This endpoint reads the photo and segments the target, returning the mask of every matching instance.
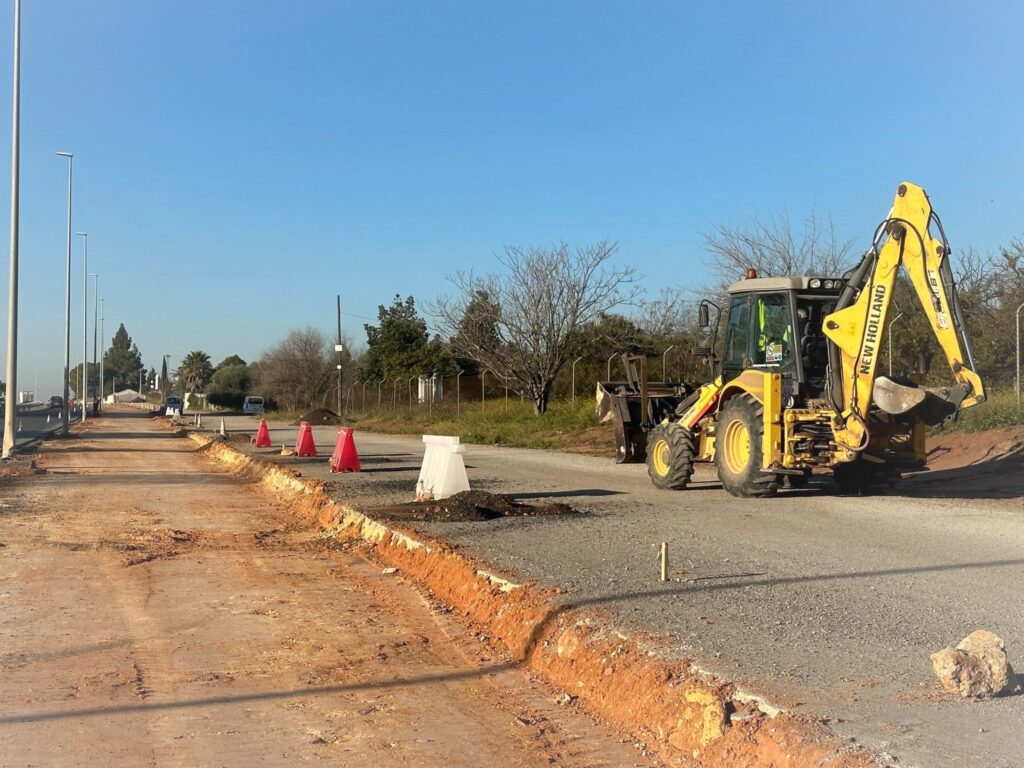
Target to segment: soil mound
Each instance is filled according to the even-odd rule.
[[[292,422],[292,425],[297,426],[303,421],[306,421],[313,425],[340,425],[341,422],[339,418],[333,411],[323,408],[318,408],[300,416],[297,420]]]
[[[513,496],[471,490],[459,493],[444,500],[417,502],[373,509],[372,513],[395,519],[434,522],[458,522],[485,521],[508,517],[576,514],[577,510],[563,503],[527,504],[516,501]]]

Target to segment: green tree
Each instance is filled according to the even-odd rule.
[[[104,354],[104,378],[116,384],[120,382],[123,386],[138,386],[139,372],[144,368],[139,350],[130,337],[122,323],[113,337],[111,346]]]
[[[431,339],[424,319],[417,313],[414,299],[411,295],[403,301],[400,296],[396,295],[391,306],[378,306],[378,325],[364,324],[367,337],[367,348],[361,364],[362,370],[361,377],[364,382],[379,379],[392,380],[400,376],[409,376],[417,374],[450,373],[453,365],[446,346],[439,338]]]
[[[95,365],[91,362],[87,364],[89,393],[90,398],[98,395],[99,389],[99,364]],[[69,374],[70,387],[79,397],[83,394],[82,379],[82,364],[80,363],[72,368]]]
[[[188,392],[202,392],[213,376],[213,369],[209,355],[199,350],[192,350],[184,357],[178,371],[179,378]]]
[[[214,405],[235,408],[241,407],[245,397],[251,392],[252,384],[252,375],[248,366],[243,363],[221,367],[219,366],[214,371],[211,382],[207,389],[210,403]]]
[[[246,361],[237,355],[230,355],[222,360],[214,369],[214,373],[224,368],[238,366],[245,366],[247,365]]]

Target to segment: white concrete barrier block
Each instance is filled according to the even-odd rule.
[[[463,459],[464,446],[459,444],[459,436],[424,435],[422,439],[426,448],[416,488],[417,500],[432,499],[445,499],[457,493],[470,490],[470,486]]]

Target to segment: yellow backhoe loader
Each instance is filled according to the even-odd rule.
[[[975,367],[949,262],[950,248],[924,189],[905,182],[899,186],[891,212],[878,227],[871,246],[857,266],[842,277],[757,277],[756,272],[730,287],[722,351],[719,360],[709,348],[714,380],[698,387],[646,380],[644,358],[626,356],[626,381],[598,383],[598,417],[615,422],[618,462],[646,462],[652,483],[664,489],[685,489],[697,462],[713,462],[724,488],[736,497],[770,496],[780,487],[801,487],[814,469],[829,468],[843,493],[864,493],[887,489],[898,481],[902,470],[925,465],[925,428],[956,417],[960,410],[985,402],[985,391]],[[953,383],[944,388],[928,388],[878,375],[881,338],[893,300],[893,289],[902,265],[951,368]],[[709,328],[713,302],[700,304],[701,326]]]

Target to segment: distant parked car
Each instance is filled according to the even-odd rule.
[[[260,396],[246,396],[243,403],[242,409],[244,414],[250,415],[252,414],[263,413],[265,409],[264,398]]]
[[[53,408],[63,408],[63,397],[59,395],[55,395],[50,397],[48,403],[48,407]]]
[[[162,407],[165,413],[170,410],[175,409],[180,413],[184,413],[184,404],[181,398],[173,395],[165,397]]]

